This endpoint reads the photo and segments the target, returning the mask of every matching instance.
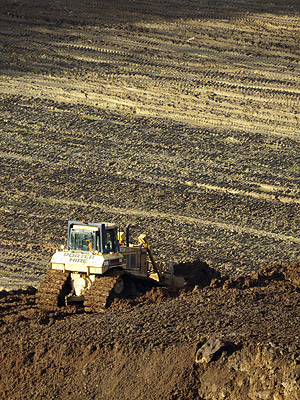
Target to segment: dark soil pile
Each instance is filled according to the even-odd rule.
[[[295,400],[300,398],[300,339],[299,332],[300,292],[298,282],[300,263],[268,266],[262,269],[255,275],[245,277],[241,286],[242,279],[219,281],[219,288],[215,281],[203,288],[197,286],[190,292],[185,291],[175,298],[157,288],[132,303],[119,301],[118,309],[113,307],[104,313],[87,314],[72,307],[45,313],[35,306],[35,289],[0,293],[1,320],[0,375],[0,397],[7,399],[128,399],[240,399]]]
[[[216,279],[221,277],[220,273],[214,269],[210,267],[207,263],[199,260],[196,260],[192,262],[183,262],[173,266],[175,275],[179,275],[184,277],[187,283],[187,287],[191,287],[196,284],[201,287],[206,286],[210,284],[212,279]]]

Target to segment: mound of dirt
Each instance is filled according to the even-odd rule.
[[[252,287],[263,286],[274,283],[274,281],[285,281],[298,288],[300,284],[300,262],[294,262],[292,263],[273,264],[271,265],[263,267],[259,270],[247,275],[241,276],[235,279],[227,277],[224,277],[220,279],[217,279],[212,282],[212,286],[223,286],[227,288],[234,288],[232,287],[243,289]]]
[[[218,279],[221,277],[220,273],[213,268],[209,267],[209,266],[206,262],[197,260],[190,262],[182,262],[173,266],[175,275],[178,275],[184,277],[187,283],[187,287],[193,287],[196,285],[202,287],[210,285],[212,279]]]
[[[168,299],[170,299],[171,295],[171,293],[167,288],[161,287],[154,287],[142,297],[139,299],[142,300],[144,299],[149,300],[153,303],[160,303]]]
[[[120,300],[104,313],[87,314],[73,308],[65,308],[51,312],[40,311],[35,304],[35,288],[0,293],[1,320],[0,329],[0,397],[7,399],[99,399],[184,399],[188,400],[203,399],[209,400],[232,399],[296,400],[300,398],[299,378],[300,374],[300,294],[298,280],[300,263],[272,265],[244,278],[250,285],[240,285],[241,278],[231,281],[227,279],[218,287],[212,285],[180,293],[177,297],[169,296],[169,292],[161,288],[155,288],[138,299],[123,302]]]

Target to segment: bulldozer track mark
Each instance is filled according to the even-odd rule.
[[[68,89],[67,82],[58,83],[57,81],[52,83],[48,81],[45,87],[51,88],[51,86],[57,90],[61,91],[61,100],[64,99],[76,103],[84,98],[86,103],[92,102],[89,98],[94,102],[97,101],[104,104],[108,101],[120,106],[138,107],[140,114],[149,115],[154,115],[159,113],[160,117],[165,118],[169,118],[175,121],[180,121],[197,126],[209,127],[210,126],[219,126],[231,128],[234,127],[246,130],[250,133],[254,129],[261,130],[261,125],[270,124],[265,133],[274,136],[288,136],[287,126],[290,126],[290,129],[298,125],[297,119],[292,119],[289,121],[286,117],[286,123],[289,125],[278,127],[273,121],[272,117],[261,117],[258,113],[255,120],[241,119],[236,110],[232,109],[231,119],[227,121],[223,116],[227,116],[228,112],[222,113],[219,106],[219,111],[212,110],[211,117],[208,113],[204,116],[198,113],[196,115],[197,107],[183,112],[178,109],[177,113],[171,108],[166,108],[163,104],[159,107],[153,105],[149,98],[141,107],[135,98],[129,101],[125,101],[119,98],[118,89],[117,87],[110,89],[115,91],[115,98],[101,95],[101,93],[90,93],[90,97],[85,97],[80,90],[73,91]],[[13,93],[18,91],[17,86],[10,82],[3,91]],[[38,86],[34,87],[32,84],[28,85],[28,90],[32,93],[38,90]],[[59,99],[58,95],[52,96],[48,94],[46,98],[58,101]],[[276,131],[272,130],[272,125],[276,126]],[[37,80],[36,85],[43,83]],[[240,114],[244,112],[242,107]],[[23,81],[24,87],[27,83]],[[290,133],[291,136],[295,134]]]
[[[107,207],[102,204],[93,203],[92,205],[95,209],[99,209],[106,213],[111,213],[121,215],[127,215],[147,217],[152,217],[160,219],[172,219],[178,222],[209,226],[224,230],[240,233],[247,233],[259,237],[269,237],[276,240],[300,243],[300,238],[287,235],[253,228],[224,222],[214,221],[197,217],[193,217],[185,215],[181,215],[156,211],[155,210],[149,211],[145,211],[137,209],[123,208],[113,207],[115,206]],[[71,204],[81,206],[83,206],[84,202],[66,200],[64,199],[57,199],[53,198],[52,200],[53,204]],[[296,199],[295,203],[300,204],[300,199]]]
[[[130,54],[123,51],[112,49],[96,47],[96,46],[83,45],[79,44],[57,43],[55,43],[55,46],[64,48],[68,48],[70,49],[84,51],[102,53],[112,54],[125,56],[129,56]],[[70,56],[71,58],[71,53]]]

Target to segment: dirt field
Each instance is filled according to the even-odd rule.
[[[181,293],[178,297],[159,296],[158,289],[139,299],[135,306],[128,301],[117,301],[106,313],[84,314],[70,308],[44,313],[35,304],[35,289],[6,292],[0,292],[0,338],[0,399],[142,399],[219,400],[223,399],[238,400],[298,400],[300,396],[300,339],[299,334],[300,292],[300,263],[268,268],[258,274],[243,279],[227,280],[219,287],[215,287],[215,283],[201,290],[197,288],[189,293]],[[209,352],[204,349],[211,344]]]
[[[67,220],[73,218],[116,221],[123,226],[130,221],[135,225],[136,233],[148,231],[158,259],[178,261],[200,257],[222,272],[236,275],[275,261],[299,259],[299,162],[300,158],[299,93],[299,6],[297,2],[237,1],[212,2],[176,1],[126,2],[29,1],[17,2],[2,0],[0,42],[1,50],[1,142],[0,285],[4,288],[22,288],[29,283],[36,286],[44,274],[52,251],[65,242]]]
[[[1,292],[1,349],[0,396],[9,399],[71,398],[120,399],[264,399],[278,400],[299,398],[299,281],[286,279],[266,286],[211,288],[157,304],[145,299],[139,305],[122,305],[105,314],[89,315],[66,311],[42,315],[35,307],[35,290],[21,291],[29,285],[39,287],[54,249],[66,242],[67,220],[74,219],[115,222],[123,226],[131,222],[134,239],[142,232],[148,232],[157,259],[180,261],[201,258],[218,271],[234,278],[275,262],[295,261],[300,259],[299,188],[300,134],[300,6],[298,0],[136,1],[2,0],[0,12],[0,194],[0,289],[21,289],[10,293]],[[215,333],[226,342],[222,355],[206,368],[194,364],[195,350]]]

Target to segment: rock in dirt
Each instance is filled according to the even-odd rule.
[[[196,364],[207,363],[211,362],[215,356],[216,357],[225,347],[225,343],[220,339],[213,337],[206,342],[197,350],[195,358],[195,362]]]

